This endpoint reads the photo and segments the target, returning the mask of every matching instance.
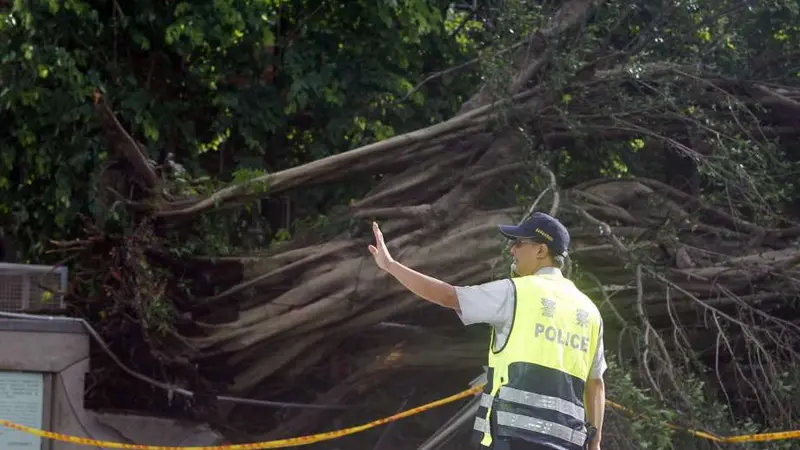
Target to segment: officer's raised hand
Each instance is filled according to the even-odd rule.
[[[382,270],[387,271],[390,264],[394,261],[387,248],[381,231],[377,223],[373,221],[373,231],[375,239],[375,245],[370,245],[368,248],[374,257],[376,263]]]

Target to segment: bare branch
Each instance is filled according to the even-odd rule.
[[[152,166],[148,161],[142,149],[124,128],[102,98],[96,101],[96,109],[103,125],[110,145],[132,165],[143,182],[147,187],[152,188],[158,184],[159,179]]]

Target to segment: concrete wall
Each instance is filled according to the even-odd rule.
[[[221,443],[221,437],[205,426],[159,418],[88,411],[84,409],[84,378],[89,369],[89,336],[81,324],[73,321],[57,320],[48,321],[5,319],[0,318],[0,371],[45,372],[43,429],[69,435],[118,442],[170,446],[192,446],[215,445]],[[43,440],[42,450],[73,450],[97,448],[47,440]]]

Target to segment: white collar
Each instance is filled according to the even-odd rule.
[[[544,267],[538,270],[533,274],[535,275],[550,275],[561,276],[563,277],[561,270],[555,267],[550,266],[548,267]]]

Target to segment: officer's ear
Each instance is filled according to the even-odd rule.
[[[548,248],[547,245],[543,244],[539,244],[537,247],[536,254],[536,258],[539,259],[543,259],[548,258],[550,253]]]

